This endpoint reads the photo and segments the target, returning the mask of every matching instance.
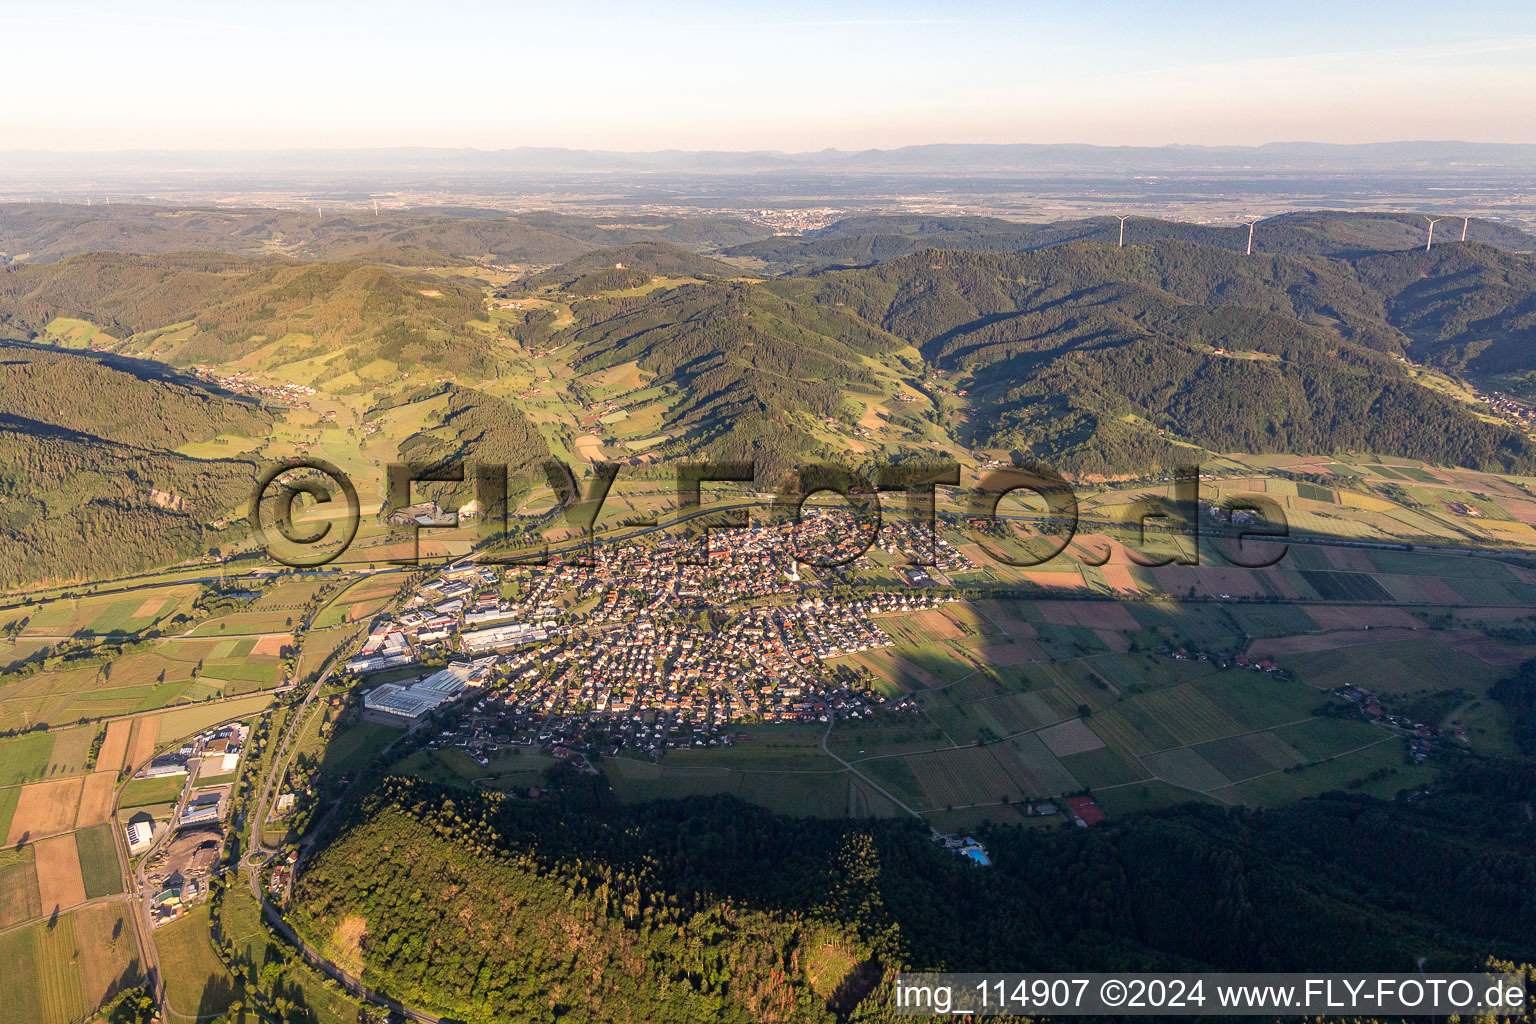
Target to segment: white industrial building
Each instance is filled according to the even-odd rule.
[[[364,709],[410,719],[415,719],[458,697],[466,688],[482,686],[494,669],[496,659],[492,657],[470,662],[454,663],[423,679],[405,686],[394,684],[384,684],[366,693],[363,698]]]
[[[459,639],[465,651],[480,651],[511,647],[546,640],[549,635],[548,630],[541,626],[520,622],[462,633]]]

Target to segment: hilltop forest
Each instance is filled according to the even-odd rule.
[[[1470,969],[1490,956],[1521,962],[1536,959],[1536,905],[1527,883],[1535,871],[1536,827],[1507,809],[1532,795],[1528,774],[1470,774],[1432,799],[1392,804],[1339,794],[1264,813],[1190,806],[1134,819],[1134,825],[1086,830],[983,829],[995,866],[984,871],[938,848],[913,823],[784,818],[726,797],[620,805],[601,783],[569,774],[549,800],[531,802],[389,776],[361,801],[298,877],[290,918],[314,940],[345,943],[366,984],[408,1003],[468,1021],[544,1021],[570,1015],[657,1021],[881,1020],[891,1017],[882,980],[894,969],[1009,970],[1287,970],[1302,962],[1317,970],[1402,970],[1423,955],[1444,969]]]

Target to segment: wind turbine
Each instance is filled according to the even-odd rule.
[[[1264,218],[1260,217],[1247,222],[1249,227],[1249,234],[1247,244],[1246,254],[1251,256],[1253,247],[1255,223]]]
[[[373,200],[373,210],[375,217],[379,216],[378,200],[375,197]]]
[[[1118,247],[1123,247],[1124,243],[1125,223],[1131,217],[1128,215],[1126,216],[1119,216],[1118,218],[1120,222],[1119,241]]]
[[[1444,218],[1431,218],[1426,215],[1424,218],[1428,223],[1429,227],[1428,236],[1426,247],[1426,252],[1430,251],[1432,246],[1433,234],[1433,229],[1434,225]]]
[[[1468,229],[1470,218],[1468,217],[1464,217],[1464,221],[1463,230],[1461,236],[1461,242],[1465,243],[1467,240]]]

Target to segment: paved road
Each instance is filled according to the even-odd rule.
[[[297,934],[284,918],[280,910],[270,902],[260,884],[260,865],[251,859],[259,852],[269,858],[281,849],[264,843],[261,837],[278,790],[296,751],[295,741],[301,733],[310,711],[310,706],[318,697],[326,681],[344,661],[354,639],[338,648],[289,721],[273,759],[250,821],[252,843],[242,860],[252,894],[259,902],[267,919],[277,933],[292,946],[306,962],[337,982],[356,997],[424,1024],[440,1024],[440,1018],[428,1012],[409,1007],[383,994],[370,989],[357,978],[316,951]],[[294,864],[296,872],[316,833],[313,825],[300,845],[300,859]]]
[[[868,777],[852,764],[830,750],[828,740],[835,724],[835,717],[829,715],[828,725],[821,742],[823,751],[872,788],[929,827],[931,831],[937,833],[922,815]]]

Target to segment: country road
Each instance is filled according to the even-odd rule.
[[[274,756],[248,824],[252,841],[241,861],[252,893],[272,927],[311,966],[337,982],[355,997],[423,1024],[440,1024],[441,1019],[433,1014],[407,1006],[364,985],[362,981],[316,951],[289,925],[279,908],[272,904],[260,883],[260,864],[252,858],[259,852],[267,860],[281,848],[265,844],[261,838],[281,783],[296,752],[296,739],[301,733],[313,705],[327,680],[345,660],[345,653],[360,638],[361,633],[337,649],[289,720]],[[295,871],[302,863],[302,852],[309,846],[307,838],[300,843],[301,858],[295,863]],[[315,834],[317,823],[313,823],[309,831],[309,839]]]
[[[932,831],[936,832],[923,816],[856,768],[853,764],[845,760],[830,750],[828,741],[836,721],[835,716],[829,716],[828,726],[822,737],[821,745],[824,752],[861,780],[902,809],[924,823]]]

